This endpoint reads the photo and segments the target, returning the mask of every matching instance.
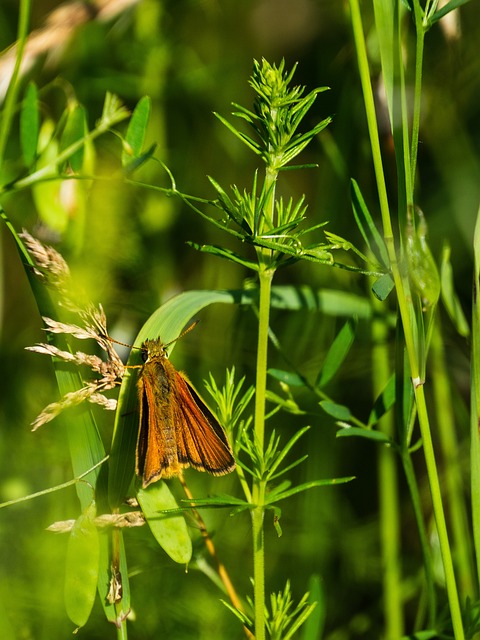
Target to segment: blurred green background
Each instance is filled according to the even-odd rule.
[[[308,88],[327,85],[332,89],[318,97],[305,128],[332,114],[333,122],[305,152],[302,161],[317,163],[319,168],[283,174],[281,189],[286,196],[305,193],[311,223],[330,220],[328,229],[362,246],[350,206],[350,177],[359,182],[372,213],[377,214],[376,195],[347,3],[331,0],[175,0],[141,0],[108,20],[93,19],[70,31],[62,43],[57,32],[28,75],[41,88],[42,116],[56,121],[73,95],[86,107],[91,127],[100,114],[106,90],[116,93],[130,109],[144,94],[152,97],[152,116],[145,147],[157,143],[156,157],[169,166],[181,191],[207,198],[215,196],[206,176],[211,174],[226,190],[233,182],[241,189],[250,186],[258,160],[215,119],[213,111],[229,117],[232,100],[251,109],[252,93],[248,85],[253,58],[299,65],[293,81]],[[74,197],[54,183],[42,191],[13,194],[3,205],[17,229],[25,228],[57,247],[68,261],[80,296],[104,306],[112,333],[129,342],[157,306],[180,290],[241,287],[248,274],[236,265],[194,251],[185,241],[216,244],[226,241],[180,202],[118,180],[73,185]],[[283,504],[281,539],[267,522],[267,589],[278,592],[289,577],[296,599],[307,590],[312,575],[320,576],[326,607],[326,638],[378,638],[382,627],[381,576],[377,523],[376,448],[355,438],[336,441],[334,423],[319,411],[315,399],[304,392],[297,399],[308,415],[275,417],[275,427],[286,438],[305,423],[312,426],[295,453],[309,452],[308,462],[294,471],[297,481],[354,474],[357,481],[342,487],[313,490]],[[470,300],[473,228],[479,197],[480,77],[478,6],[473,2],[463,6],[454,38],[439,24],[427,35],[417,201],[427,217],[432,251],[438,259],[445,239],[450,242],[456,283],[468,316]],[[23,349],[43,339],[42,322],[11,236],[1,227],[1,309],[0,502],[58,484],[72,477],[66,440],[60,419],[32,434],[29,425],[45,405],[58,397],[50,360]],[[74,488],[0,511],[0,613],[3,639],[36,640],[69,637],[73,628],[63,608],[64,557],[68,537],[45,532],[49,523],[78,516],[78,504]],[[202,572],[173,564],[143,527],[126,533],[135,621],[130,625],[130,637],[187,639],[242,638],[242,628],[220,602],[221,592]],[[199,326],[177,345],[173,361],[198,385],[210,370],[219,381],[231,364],[252,383],[255,364],[255,318],[250,310],[222,307],[203,311]],[[272,325],[286,352],[306,376],[314,376],[343,319],[273,310]],[[227,511],[206,511],[204,516],[240,596],[250,592],[251,556],[248,514],[230,517]],[[328,390],[333,398],[350,406],[358,418],[367,419],[371,404],[369,325],[361,321],[356,342],[343,370]],[[278,283],[337,288],[366,296],[369,282],[357,275],[304,262],[278,274]],[[467,438],[468,346],[445,321],[446,350],[455,387],[460,438]],[[404,545],[405,597],[416,591],[421,562],[409,499],[402,484]],[[108,176],[118,169],[119,141],[109,134],[97,142],[94,174]],[[213,478],[191,471],[187,478],[195,495],[238,491],[235,477]],[[0,6],[0,50],[15,42],[18,16],[18,0],[3,0]],[[78,636],[93,639],[115,636],[97,602],[91,620]],[[392,202],[395,198],[395,164],[388,130],[381,131]],[[149,163],[135,176],[142,181],[168,187],[168,178],[157,163]],[[34,1],[31,29],[39,29],[59,2]],[[14,128],[3,176],[16,175],[20,151]],[[96,411],[107,450],[112,426],[111,415]],[[369,37],[373,75],[379,72],[374,32]],[[44,221],[53,202],[60,203],[53,227]],[[363,5],[367,33],[372,19],[369,3]],[[285,366],[272,349],[270,366]],[[421,452],[417,459],[419,475],[423,475]]]

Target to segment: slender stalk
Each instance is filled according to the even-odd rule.
[[[405,339],[409,355],[415,353],[414,337],[411,330],[414,320],[411,316],[413,312],[411,302],[406,299],[405,288],[401,276],[397,258],[389,207],[379,139],[373,93],[371,83],[366,46],[358,0],[350,0],[352,26],[357,54],[360,78],[362,86],[373,161],[378,193],[384,236],[397,295],[399,308],[404,326]],[[414,366],[412,370],[412,377],[415,381],[418,377],[418,367]]]
[[[460,640],[465,639],[460,605],[447,529],[433,444],[423,384],[415,387],[415,397],[428,477],[432,501],[444,570],[446,587],[450,606],[450,611],[455,639]]]
[[[433,446],[423,384],[420,378],[420,369],[416,346],[416,324],[412,302],[407,295],[408,287],[404,284],[397,258],[389,209],[380,147],[378,130],[365,41],[358,0],[350,0],[351,18],[358,59],[359,70],[363,93],[379,199],[385,241],[389,257],[393,280],[395,284],[414,390],[420,428],[422,438],[435,518],[444,568],[446,584],[454,633],[456,640],[464,640],[464,633],[459,601],[447,531],[438,475]]]
[[[260,291],[258,317],[259,324],[257,350],[256,375],[255,400],[255,435],[257,439],[259,447],[263,450],[265,434],[265,413],[267,370],[267,362],[271,288],[273,272],[267,269],[259,271],[259,281]]]
[[[476,591],[475,580],[472,574],[472,556],[471,541],[462,485],[462,475],[459,457],[459,449],[455,429],[455,420],[452,402],[450,385],[444,351],[440,325],[437,319],[434,328],[431,345],[431,368],[435,375],[432,380],[433,391],[436,410],[435,412],[442,455],[444,462],[444,474],[448,500],[450,520],[455,553],[455,559],[459,577],[459,586],[463,597],[471,596]]]
[[[216,566],[218,574],[223,584],[233,606],[238,610],[243,611],[243,606],[224,564],[223,564],[218,556],[214,543],[210,535],[206,525],[200,513],[195,507],[194,497],[190,490],[183,475],[179,475],[179,480],[186,495],[190,502],[193,514],[198,526],[206,547]],[[253,638],[248,629],[244,629],[248,638]]]
[[[269,320],[270,308],[271,286],[273,271],[266,268],[260,270],[259,275],[260,295],[258,316],[259,320],[256,379],[255,408],[255,437],[259,448],[263,452],[265,436],[265,414]],[[254,572],[255,640],[265,640],[265,557],[263,524],[264,520],[264,508],[266,484],[262,477],[254,481],[252,500],[256,506],[252,511],[253,554]]]
[[[410,153],[411,163],[410,175],[411,181],[414,189],[417,162],[419,133],[421,105],[422,82],[423,70],[424,44],[425,32],[423,26],[423,11],[418,0],[414,0],[414,11],[416,34],[415,76],[414,87],[414,100]],[[412,192],[412,200],[413,198],[413,190]]]
[[[419,490],[411,455],[409,450],[405,447],[401,452],[403,468],[408,486],[415,517],[423,559],[423,567],[425,575],[425,584],[426,600],[428,615],[428,626],[432,628],[435,626],[437,608],[436,597],[434,572],[430,546],[423,516]]]
[[[400,537],[400,508],[398,494],[397,460],[396,453],[392,448],[383,446],[379,449],[378,466],[379,507],[380,521],[380,538],[382,550],[383,580],[383,602],[385,630],[384,634],[385,640],[395,640],[401,637],[404,631],[401,586]],[[389,331],[381,317],[374,320],[372,324],[373,351],[372,356],[372,382],[375,399],[381,393],[389,376],[389,355],[386,340]],[[390,437],[394,435],[393,412],[388,412],[380,421],[379,428]],[[373,300],[373,304],[378,308],[380,304],[377,300]]]

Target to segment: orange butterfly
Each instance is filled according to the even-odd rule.
[[[176,370],[168,358],[165,344],[159,339],[145,341],[141,346],[144,361],[137,384],[140,409],[140,420],[136,454],[136,474],[142,478],[144,488],[162,478],[169,478],[179,475],[183,469],[190,466],[200,471],[207,471],[214,475],[224,475],[235,469],[235,461],[224,430],[194,389],[184,374]]]

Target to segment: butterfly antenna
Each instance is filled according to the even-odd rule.
[[[183,337],[193,329],[195,328],[199,321],[197,320],[190,325],[178,336],[173,340],[163,345],[165,347],[170,346],[168,345],[172,344]]]

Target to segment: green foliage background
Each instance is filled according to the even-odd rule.
[[[286,60],[287,69],[299,61],[294,84],[332,87],[318,98],[307,126],[333,114],[333,122],[304,153],[301,161],[318,163],[318,168],[286,174],[285,195],[305,193],[311,224],[329,220],[329,229],[362,246],[350,205],[350,177],[357,179],[369,205],[377,202],[356,61],[347,6],[335,0],[271,0],[232,2],[217,0],[144,0],[111,22],[93,21],[79,28],[61,51],[53,42],[52,53],[29,74],[41,89],[42,112],[57,118],[73,93],[86,108],[91,125],[99,117],[106,90],[114,92],[132,109],[144,94],[152,97],[152,116],[145,148],[156,142],[156,156],[173,170],[179,189],[207,198],[216,197],[206,175],[225,185],[234,183],[241,188],[251,183],[255,160],[211,113],[230,114],[232,101],[249,106],[253,95],[247,84],[253,59]],[[183,290],[242,288],[246,273],[238,266],[195,251],[186,242],[218,244],[216,232],[179,201],[123,182],[98,181],[84,189],[83,204],[55,217],[56,230],[47,234],[41,214],[59,200],[54,184],[34,196],[26,192],[10,197],[9,214],[17,229],[36,230],[49,243],[56,243],[70,264],[80,297],[103,304],[113,333],[128,342],[162,301]],[[336,441],[334,424],[305,391],[296,399],[307,415],[276,417],[275,428],[287,437],[306,424],[313,426],[301,442],[309,461],[292,472],[300,483],[314,478],[356,475],[357,480],[345,486],[308,491],[283,506],[281,539],[267,522],[267,583],[270,591],[281,590],[287,577],[298,599],[308,588],[312,576],[320,576],[326,614],[326,638],[378,638],[381,625],[381,572],[377,522],[376,445],[353,437]],[[472,238],[479,193],[480,91],[478,6],[473,1],[462,8],[460,38],[450,41],[438,26],[428,34],[419,162],[419,200],[428,220],[430,247],[438,260],[445,238],[451,244],[455,282],[468,316],[471,302]],[[2,377],[0,408],[0,502],[59,484],[72,476],[61,418],[32,435],[28,425],[57,394],[51,362],[23,348],[43,339],[42,323],[11,236],[1,227],[0,349]],[[0,611],[3,638],[43,640],[68,636],[73,631],[62,604],[66,537],[44,531],[51,522],[78,517],[78,501],[73,488],[0,511]],[[130,627],[130,638],[206,639],[243,636],[239,624],[220,602],[220,590],[198,567],[184,568],[171,562],[145,528],[126,533],[135,621]],[[202,312],[200,325],[177,345],[174,360],[198,386],[210,370],[219,379],[232,363],[253,382],[256,322],[250,310],[222,305]],[[286,352],[305,376],[315,376],[332,341],[344,320],[320,313],[273,311],[271,323]],[[249,592],[250,531],[247,513],[232,518],[225,510],[209,510],[203,515],[240,595]],[[366,420],[371,407],[371,351],[368,322],[360,320],[356,343],[342,371],[328,388],[330,395]],[[445,343],[461,442],[468,439],[468,344],[447,323]],[[278,275],[278,283],[347,290],[368,298],[368,282],[356,274],[304,262]],[[406,491],[402,519],[406,600],[415,591],[421,559]],[[109,176],[117,169],[118,140],[108,135],[98,143],[94,173]],[[233,491],[234,477],[213,478],[190,471],[187,478],[195,495]],[[0,49],[15,41],[18,2],[7,0],[0,5]],[[113,637],[98,602],[91,620],[78,636],[91,639]],[[168,187],[166,175],[155,162],[140,168],[137,179]],[[32,28],[38,28],[57,2],[35,1]],[[393,196],[395,167],[387,129],[382,140]],[[5,175],[15,175],[19,141],[11,137]],[[111,428],[111,416],[96,412],[107,442]],[[272,349],[270,366],[285,366]],[[373,33],[368,43],[373,61],[377,47]],[[423,457],[416,459],[422,474]],[[366,6],[365,28],[370,24]]]

